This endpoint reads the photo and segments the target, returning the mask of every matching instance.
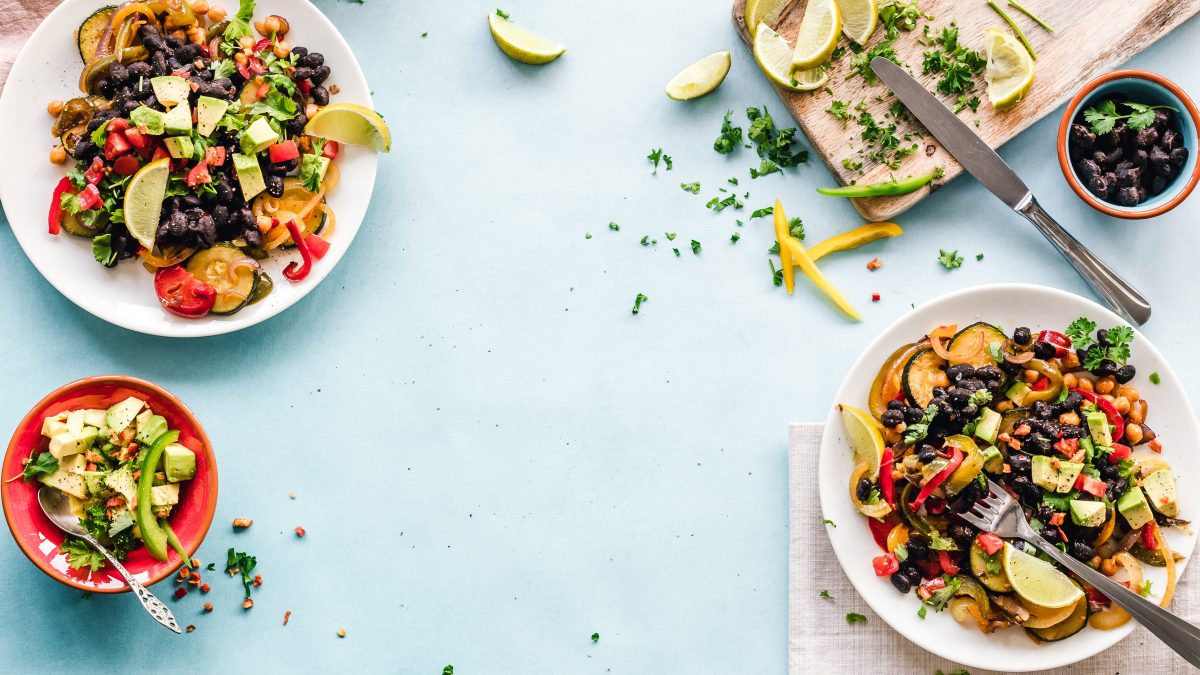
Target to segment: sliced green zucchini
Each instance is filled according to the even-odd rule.
[[[91,239],[101,233],[103,229],[108,223],[108,219],[105,215],[98,218],[94,228],[89,227],[79,219],[78,215],[64,211],[61,220],[61,227],[70,234]]]
[[[79,27],[76,33],[78,51],[85,65],[96,59],[101,43],[107,41],[111,33],[112,18],[116,10],[116,6],[106,6],[97,10],[87,17]]]
[[[993,564],[999,566],[997,575],[988,572],[988,557],[976,538],[972,543],[969,554],[971,570],[980,583],[992,591],[1002,593],[1011,592],[1013,588],[1007,577],[1000,559],[1002,553],[998,552]]]
[[[1004,434],[1011,434],[1019,421],[1026,419],[1032,416],[1032,411],[1028,408],[1011,408],[1002,413],[999,429],[999,433]]]
[[[251,295],[247,304],[254,304],[266,298],[273,291],[274,285],[272,278],[265,272],[259,271],[257,278],[257,283],[254,291]]]
[[[215,314],[233,314],[246,305],[254,294],[259,278],[257,266],[248,264],[237,265],[250,259],[239,248],[227,243],[219,243],[211,248],[197,252],[186,262],[186,268],[198,279],[213,286],[217,292],[217,299],[211,311]]]
[[[961,362],[970,365],[975,368],[980,368],[990,365],[996,365],[988,350],[989,345],[998,342],[1002,345],[1007,342],[1008,338],[1004,333],[994,326],[985,322],[977,322],[958,331],[950,341],[947,349],[953,356],[957,346],[960,350],[964,344],[972,344],[979,339],[976,334],[983,334],[983,349]]]
[[[1078,600],[1073,611],[1066,620],[1047,628],[1027,628],[1028,631],[1043,641],[1050,642],[1062,640],[1076,634],[1087,625],[1088,615],[1088,601],[1086,595]]]
[[[902,386],[911,403],[924,409],[933,399],[932,390],[936,387],[939,376],[943,374],[946,361],[939,356],[931,349],[924,349],[913,355],[905,366],[902,377]]]

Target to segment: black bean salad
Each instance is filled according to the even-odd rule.
[[[301,261],[290,263],[282,274],[293,283],[304,279],[327,250],[336,219],[325,198],[338,182],[339,141],[358,144],[365,128],[374,134],[373,145],[387,147],[387,127],[373,111],[348,104],[329,104],[337,86],[327,86],[332,71],[321,53],[290,44],[288,19],[275,14],[256,21],[254,0],[242,0],[235,15],[205,0],[152,0],[99,8],[80,25],[76,39],[84,66],[79,84],[84,96],[50,103],[48,110],[55,118],[51,131],[59,140],[50,157],[53,163],[75,162],[52,194],[48,231],[90,238],[95,260],[108,268],[135,257],[155,274],[154,287],[165,310],[186,317],[233,313],[269,295],[274,283],[257,262],[278,249],[294,249]]]
[[[1161,457],[1162,443],[1147,423],[1148,403],[1132,383],[1137,371],[1129,361],[1134,332],[1127,325],[1097,330],[1096,322],[1081,317],[1061,331],[1018,327],[1010,334],[989,323],[939,326],[921,340],[898,348],[884,363],[869,392],[868,411],[840,405],[857,462],[849,483],[850,499],[867,518],[873,537],[884,552],[873,560],[874,570],[903,594],[915,590],[921,602],[918,615],[949,608],[957,621],[975,624],[984,633],[1018,625],[1041,641],[1062,640],[1085,628],[1111,629],[1126,623],[1131,616],[1033,547],[980,531],[959,517],[987,493],[987,479],[998,483],[1021,504],[1030,523],[1050,543],[1165,606],[1173,595],[1179,553],[1170,550],[1160,530],[1187,525],[1180,515],[1174,474]],[[1143,564],[1167,568],[1166,588],[1153,588],[1143,575]]]
[[[1178,111],[1169,106],[1144,104],[1114,95],[1081,112],[1071,125],[1068,146],[1071,161],[1087,189],[1102,200],[1124,206],[1135,206],[1164,191],[1179,175],[1189,155],[1178,126]]]

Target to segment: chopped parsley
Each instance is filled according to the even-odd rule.
[[[968,404],[978,407],[981,407],[989,403],[992,399],[992,395],[991,391],[985,388],[974,391],[968,399]]]
[[[632,314],[636,315],[639,314],[641,306],[643,303],[648,301],[648,296],[644,295],[645,294],[639,292],[636,296],[634,304],[632,310]]]
[[[609,225],[608,223],[608,228],[613,231],[619,231],[621,227],[617,223],[610,221]]]
[[[851,58],[850,72],[845,79],[851,79],[856,76],[861,77],[868,85],[876,82],[878,78],[870,66],[871,61],[877,57],[883,57],[903,67],[903,63],[899,59],[892,45],[894,38],[888,38],[867,49],[854,54]]]
[[[510,20],[510,15],[504,11],[496,7],[495,14],[505,20]],[[450,666],[450,672],[453,673],[453,668]]]
[[[652,243],[656,244],[658,242],[655,240],[651,241],[649,235],[645,235],[640,241],[641,246],[647,246]]]
[[[731,243],[735,244],[739,241],[741,237],[739,233],[735,232],[733,234],[732,232],[730,239]]]
[[[793,128],[781,129],[776,126],[766,107],[761,110],[751,107],[746,109],[746,114],[751,123],[746,135],[755,145],[757,153],[762,160],[758,169],[750,169],[751,177],[755,178],[777,172],[785,168],[796,166],[807,161],[808,151],[793,148],[797,129]]]
[[[750,219],[758,218],[773,214],[773,206],[755,209],[750,215]]]
[[[443,670],[442,675],[454,675],[454,665],[446,665]]]
[[[668,232],[664,232],[665,237],[670,241],[672,241],[676,238],[677,234],[678,233]]]
[[[744,203],[738,199],[735,195],[730,195],[722,199],[718,197],[714,197],[706,203],[706,207],[717,213],[731,206],[736,209],[740,209],[744,207]]]
[[[805,240],[805,230],[801,218],[797,217],[789,219],[788,226],[790,235],[802,241]]]
[[[783,273],[782,269],[776,269],[772,259],[768,259],[769,264],[772,272],[773,283],[777,288],[783,284]]]
[[[822,590],[819,595],[823,598],[829,600],[834,600],[834,597],[830,594],[828,590]]]
[[[926,608],[930,607],[939,612],[943,610],[948,602],[955,596],[961,585],[961,581],[956,577],[948,577],[944,575],[946,583],[945,587],[933,592],[928,600],[925,600],[918,612],[918,616],[923,619],[926,617]]]
[[[690,243],[691,249],[693,253],[698,255],[702,251],[701,243],[696,240],[691,240]]]
[[[1152,592],[1151,588],[1152,582],[1148,579],[1144,579],[1139,585],[1137,590],[1142,597],[1147,598],[1151,596]]]
[[[823,519],[823,524],[826,524],[836,528],[837,526],[835,522],[829,519]]]
[[[80,538],[68,537],[59,548],[60,552],[66,554],[69,567],[73,569],[89,568],[93,572],[98,571],[104,567],[106,561],[100,552],[92,548]]]
[[[853,116],[847,103],[840,100],[833,100],[830,106],[825,110],[837,119],[843,121],[850,120]]]
[[[700,183],[698,182],[694,182],[690,183],[681,183],[680,185],[681,189],[687,192],[694,194],[698,194],[701,188]]]
[[[1148,380],[1153,384],[1157,385],[1161,384],[1161,377],[1157,371],[1150,373]]]
[[[596,632],[592,634],[591,639],[593,643],[597,643],[600,638],[600,636],[598,632]]]
[[[975,257],[976,261],[982,261],[984,258],[984,254],[982,253],[978,253]]]
[[[664,154],[662,147],[657,149],[652,149],[646,158],[652,163],[654,168],[652,174],[656,175],[659,167],[660,161],[664,163],[667,171],[672,170],[673,164],[671,156]]]
[[[50,452],[34,453],[24,468],[21,475],[25,481],[32,481],[38,479],[40,476],[53,474],[58,470],[59,464],[58,460]]]
[[[1134,337],[1133,328],[1126,326],[1119,326],[1108,329],[1105,344],[1101,345],[1091,334],[1097,328],[1097,323],[1083,316],[1074,321],[1066,328],[1065,335],[1071,340],[1073,348],[1085,350],[1082,366],[1089,370],[1095,370],[1103,360],[1111,360],[1119,364],[1125,364],[1130,356],[1130,345]]]
[[[938,407],[934,404],[930,404],[924,411],[921,419],[918,423],[907,426],[903,440],[905,444],[914,444],[924,439],[928,435],[929,426],[936,417],[938,412]]]
[[[257,561],[255,557],[243,552],[237,552],[232,547],[228,549],[226,572],[232,575],[240,573],[241,578],[244,589],[244,599],[250,599],[254,581],[253,571],[256,566]]]
[[[720,133],[714,143],[714,150],[721,154],[728,154],[734,150],[741,144],[743,131],[741,127],[734,126],[731,121],[733,111],[731,110],[725,114]],[[736,179],[731,179],[736,186]]]
[[[957,113],[965,108],[969,108],[973,112],[977,112],[980,101],[977,95],[968,97],[966,94],[959,94],[953,106],[953,112]]]
[[[848,624],[863,623],[867,623],[867,617],[861,614],[851,612],[846,614],[845,619]]]
[[[942,28],[933,41],[935,47],[925,51],[923,55],[922,72],[927,75],[933,74],[941,75],[935,87],[939,93],[950,95],[968,94],[975,89],[974,77],[980,73],[986,65],[986,58],[979,52],[967,48],[958,43],[959,29],[955,24]],[[963,101],[963,106],[956,106],[955,113],[964,107],[970,107],[974,110],[978,105],[970,106],[970,99],[959,99]]]
[[[941,265],[948,270],[958,268],[962,266],[964,259],[957,250],[949,251],[943,250],[939,250],[938,260]]]
[[[884,25],[887,39],[892,41],[898,36],[900,31],[913,31],[916,27],[918,20],[923,19],[930,19],[934,17],[919,11],[917,0],[894,0],[885,4],[881,4],[878,11],[879,21]]]
[[[1136,131],[1147,128],[1154,122],[1155,116],[1154,109],[1167,109],[1178,112],[1174,107],[1167,105],[1150,105],[1128,101],[1118,103],[1131,111],[1124,114],[1119,113],[1113,100],[1107,99],[1098,106],[1088,108],[1084,110],[1084,118],[1089,124],[1093,133],[1100,135],[1109,133],[1121,119],[1127,120],[1128,128]]]

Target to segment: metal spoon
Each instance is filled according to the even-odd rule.
[[[102,554],[123,577],[145,609],[157,622],[177,634],[182,632],[169,608],[133,577],[130,572],[84,529],[80,526],[78,517],[72,512],[68,498],[62,492],[43,486],[38,493],[38,501],[43,511],[52,522],[65,532],[83,540]]]

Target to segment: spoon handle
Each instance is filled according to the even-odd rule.
[[[181,634],[182,632],[174,616],[167,606],[134,578],[128,570],[97,541],[87,533],[80,536],[90,545],[101,553],[107,560],[121,575],[131,588],[134,594],[148,613],[160,624],[177,634]]]

